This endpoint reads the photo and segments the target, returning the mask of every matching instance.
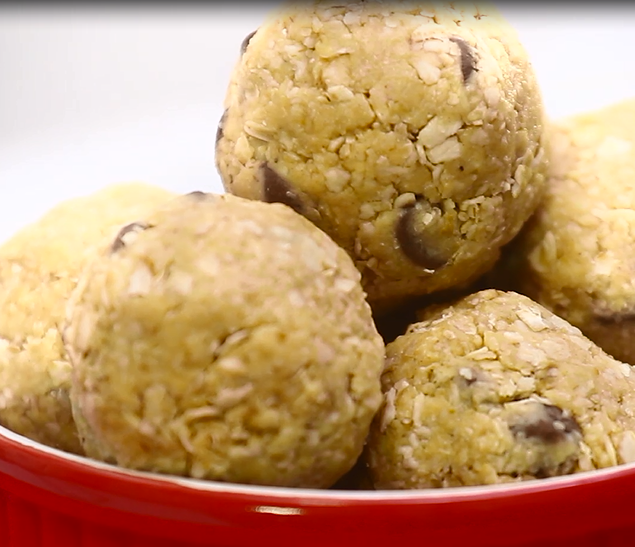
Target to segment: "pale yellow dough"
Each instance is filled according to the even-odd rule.
[[[239,483],[307,487],[330,487],[353,466],[361,452],[372,419],[381,401],[380,379],[385,351],[362,291],[359,273],[346,253],[308,221],[284,205],[199,193],[179,198],[126,228],[114,244],[107,246],[86,273],[71,300],[66,340],[74,367],[72,405],[87,455],[131,468]]]
[[[423,313],[421,322],[413,324],[406,333],[387,346],[386,367],[383,377],[384,404],[373,425],[366,454],[375,489],[411,489],[504,483],[550,477],[602,468],[635,461],[635,374],[629,365],[615,360],[582,335],[579,330],[526,297],[510,292],[486,290],[467,297],[450,306],[432,308]]]
[[[68,394],[70,386],[70,367],[63,349],[59,328],[63,320],[66,301],[77,282],[79,274],[93,253],[94,246],[105,238],[110,239],[126,223],[169,198],[172,194],[165,190],[147,185],[133,183],[112,186],[85,197],[74,198],[56,206],[36,222],[22,229],[0,247],[0,424],[39,442],[71,452],[82,452],[72,417]]]
[[[471,282],[494,264],[502,246],[511,240],[534,210],[543,192],[547,159],[542,101],[532,66],[515,32],[492,6],[411,2],[329,2],[293,2],[274,13],[247,42],[232,76],[217,137],[216,160],[226,191],[246,198],[285,203],[317,224],[351,255],[362,275],[363,285],[374,308],[384,310],[411,298]]]
[[[580,328],[587,336],[616,358],[635,365],[635,98],[600,109],[558,121],[553,124],[553,159],[546,196],[535,216],[527,225],[519,239],[512,244],[500,275],[507,276],[514,287]]]

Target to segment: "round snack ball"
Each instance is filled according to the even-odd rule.
[[[500,272],[516,282],[516,289],[532,298],[581,329],[583,333],[615,358],[635,364],[635,262],[635,144],[635,99],[629,99],[606,107],[556,121],[552,129],[553,159],[546,195],[536,214],[523,231],[522,237],[515,241],[505,262],[513,271]]]
[[[427,311],[424,320],[411,326],[406,334],[387,346],[386,368],[383,377],[384,405],[372,427],[366,454],[376,489],[408,489],[503,483],[575,473],[635,461],[635,375],[627,364],[614,360],[582,335],[579,330],[527,298],[518,294],[487,290],[470,296],[449,307]]]
[[[216,162],[226,191],[250,199],[285,203],[320,227],[351,255],[362,274],[362,283],[375,310],[384,310],[414,295],[422,295],[471,282],[494,265],[501,247],[513,238],[538,204],[544,186],[546,163],[543,103],[532,67],[515,32],[495,10],[462,5],[403,2],[321,2],[292,3],[270,17],[244,44],[243,53],[233,73],[225,101],[226,108],[217,133]]]
[[[246,200],[233,196],[198,193],[181,197],[128,227],[86,272],[70,303],[66,342],[74,367],[72,403],[87,455],[129,468],[238,483],[306,487],[329,487],[355,464],[381,400],[380,379],[385,349],[376,330],[360,284],[360,276],[347,254],[322,232],[286,206]]]
[[[35,441],[70,452],[82,452],[72,416],[69,396],[71,373],[59,330],[64,319],[66,302],[77,282],[77,278],[94,251],[94,247],[105,238],[109,239],[126,223],[173,196],[166,190],[144,184],[133,183],[110,186],[90,195],[71,199],[57,205],[32,224],[23,228],[0,247],[0,424]]]

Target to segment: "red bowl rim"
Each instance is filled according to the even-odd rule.
[[[44,445],[0,426],[0,444],[13,451],[26,451],[40,455],[43,461],[51,461],[72,467],[80,466],[83,470],[105,479],[152,483],[156,486],[175,486],[194,491],[204,491],[219,495],[244,498],[249,496],[274,498],[281,502],[301,499],[303,503],[350,503],[361,502],[365,504],[406,503],[429,503],[434,504],[522,496],[612,480],[635,474],[635,462],[602,469],[582,472],[571,475],[496,485],[455,487],[444,489],[377,491],[326,490],[245,485],[202,480],[127,469],[63,451]]]

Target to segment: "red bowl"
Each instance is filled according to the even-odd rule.
[[[627,546],[635,543],[635,465],[626,465],[599,471],[509,485],[406,492],[357,492],[302,490],[229,485],[128,471],[45,447],[0,427],[0,547],[185,547],[196,546],[233,547],[257,546],[261,547],[413,545],[419,547],[511,547],[535,545],[564,547]]]

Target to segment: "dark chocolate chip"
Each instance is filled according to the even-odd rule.
[[[464,83],[467,83],[473,73],[478,70],[476,66],[476,59],[472,50],[471,46],[462,39],[458,37],[453,37],[449,39],[458,45],[460,51],[461,63],[461,70]]]
[[[225,110],[222,115],[219,121],[216,134],[215,143],[215,147],[217,147],[220,140],[223,138],[224,134],[224,126],[226,119],[228,110]]]
[[[621,313],[617,312],[612,313],[610,312],[596,312],[595,317],[598,323],[608,326],[612,326],[617,325],[628,322],[635,322],[635,311],[626,311]]]
[[[461,369],[455,377],[455,382],[461,390],[467,390],[478,384],[482,385],[490,381],[488,376],[482,369],[467,367]]]
[[[304,206],[300,197],[293,189],[289,181],[277,173],[274,169],[270,167],[268,163],[264,162],[261,166],[261,172],[263,187],[263,193],[264,201],[270,203],[281,203],[290,207],[298,213],[302,214],[304,210]]]
[[[124,239],[127,234],[131,232],[140,232],[145,230],[150,227],[147,223],[141,222],[136,222],[129,224],[121,229],[118,234],[111,246],[111,252],[114,253],[125,247]]]
[[[439,269],[447,264],[449,259],[444,253],[439,251],[429,244],[422,235],[417,232],[414,222],[416,221],[417,210],[414,205],[404,208],[396,224],[395,235],[402,251],[407,258],[415,264],[429,270],[434,271]]]
[[[566,475],[573,473],[577,464],[578,460],[575,456],[571,456],[563,461],[559,464],[550,468],[549,466],[540,467],[533,472],[534,478],[541,479]]]
[[[201,199],[207,196],[207,193],[200,191],[194,191],[187,194],[185,195],[196,199]]]
[[[526,423],[514,425],[510,428],[514,435],[521,435],[527,438],[533,438],[538,439],[546,444],[554,444],[566,440],[568,435],[575,432],[581,433],[581,429],[578,423],[573,417],[566,415],[562,409],[554,405],[544,404],[543,406],[544,414],[534,421]]]
[[[467,386],[470,386],[478,381],[478,372],[473,369],[467,369],[467,371],[463,371],[460,375],[460,377]]]
[[[553,476],[559,476],[556,474],[558,473],[553,470],[546,467],[542,467],[535,471],[535,475],[534,476],[538,479],[544,479],[549,478]]]
[[[240,53],[241,57],[245,53],[248,46],[251,40],[256,33],[258,31],[253,31],[245,37],[241,44],[240,49]]]

